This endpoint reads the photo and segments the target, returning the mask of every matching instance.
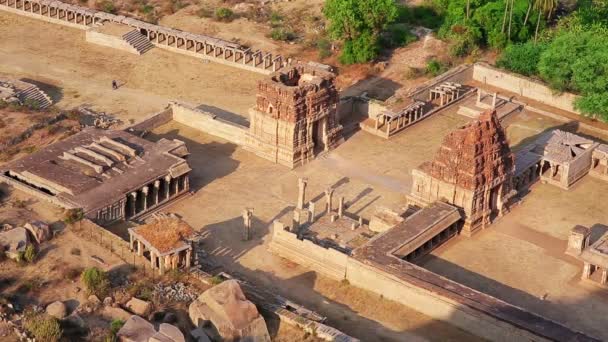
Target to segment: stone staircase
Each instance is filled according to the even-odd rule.
[[[52,105],[52,99],[44,92],[34,85],[32,85],[18,92],[16,96],[22,104],[40,109],[44,109]]]
[[[140,55],[148,51],[154,47],[154,46],[147,37],[143,35],[137,30],[132,30],[122,36],[122,39],[135,49]]]

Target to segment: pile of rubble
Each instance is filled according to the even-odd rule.
[[[167,284],[156,283],[154,290],[157,295],[165,300],[169,301],[190,302],[195,300],[199,296],[191,290],[188,286],[180,282],[177,283]]]
[[[75,110],[80,114],[80,120],[81,124],[85,127],[94,127],[102,129],[108,129],[113,126],[122,124],[120,120],[113,117],[114,116],[109,115],[104,112],[97,112],[85,107],[80,107]]]

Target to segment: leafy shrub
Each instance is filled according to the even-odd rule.
[[[37,341],[53,342],[57,341],[61,338],[62,332],[58,320],[54,317],[43,314],[30,314],[26,315],[24,327]]]
[[[379,44],[377,39],[371,32],[367,31],[354,40],[346,41],[344,44],[341,56],[340,57],[340,62],[344,64],[364,63],[373,60],[377,55],[379,51]]]
[[[270,21],[271,27],[277,27],[281,25],[283,21],[283,16],[279,13],[275,11],[273,11],[270,15]]]
[[[230,9],[225,7],[221,7],[217,9],[216,10],[214,14],[215,19],[219,21],[229,22],[233,20],[234,18],[234,12]]]
[[[109,13],[116,14],[116,8],[113,2],[111,1],[105,1],[101,3],[101,7],[102,11]]]
[[[107,275],[105,272],[95,267],[91,267],[84,270],[81,276],[81,280],[84,284],[89,294],[94,294],[99,297],[104,297],[109,289],[110,285]]]
[[[296,37],[294,32],[281,27],[277,28],[275,28],[271,30],[270,36],[273,40],[286,41],[290,41],[294,39]]]
[[[77,222],[83,219],[84,217],[84,212],[81,208],[78,208],[74,209],[70,209],[65,212],[65,215],[63,221],[67,224],[72,224]]]
[[[154,289],[153,285],[149,282],[145,281],[141,281],[134,283],[129,287],[128,292],[132,297],[136,297],[145,300],[149,301],[153,300],[154,296]]]
[[[35,247],[31,244],[28,244],[26,247],[25,252],[24,250],[23,260],[28,263],[32,263],[36,258],[37,254]]]
[[[120,319],[113,319],[110,323],[110,330],[113,335],[117,335],[116,334],[124,325],[125,323],[126,322]]]
[[[543,44],[535,44],[532,42],[526,42],[528,43],[510,45],[504,50],[497,61],[497,66],[501,67],[514,72],[528,76],[535,75],[538,73],[538,65],[542,51],[547,47]]]
[[[425,68],[426,73],[432,76],[437,76],[442,73],[446,71],[446,66],[440,61],[436,59],[432,59],[427,62],[426,69]]]
[[[391,48],[395,48],[405,46],[412,42],[416,41],[417,37],[412,33],[407,25],[398,24],[396,25],[391,25],[383,36],[382,43],[383,46]]]
[[[398,13],[397,22],[410,24],[416,26],[421,26],[432,29],[437,29],[443,24],[443,16],[433,7],[425,4],[420,6],[414,6],[398,5]]]
[[[330,41],[324,38],[320,38],[316,43],[316,46],[319,51],[319,58],[323,59],[328,57],[332,55],[331,49],[331,45]]]
[[[144,14],[148,15],[153,13],[154,9],[154,6],[148,4],[144,4],[146,5],[141,6],[140,11]]]
[[[199,17],[204,18],[212,18],[214,14],[212,10],[207,7],[202,7],[196,12]]]
[[[217,275],[210,278],[210,282],[212,285],[216,285],[221,284],[224,280],[223,278]]]
[[[422,76],[423,72],[421,69],[414,67],[407,67],[404,72],[403,77],[408,80],[417,78],[421,76]]]

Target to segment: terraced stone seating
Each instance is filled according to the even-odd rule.
[[[133,30],[121,36],[124,40],[136,50],[140,55],[148,51],[154,47],[148,38],[143,35],[137,30]]]

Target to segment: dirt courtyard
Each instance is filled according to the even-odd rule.
[[[128,123],[128,119],[139,119],[146,115],[162,110],[170,100],[179,100],[197,105],[202,104],[231,112],[247,118],[247,110],[255,101],[256,83],[263,75],[213,63],[204,63],[199,59],[155,48],[143,55],[139,56],[85,42],[85,31],[44,22],[0,11],[0,34],[3,38],[0,44],[0,72],[16,78],[31,79],[47,85],[46,89],[60,108],[69,108],[86,104],[91,104],[93,109],[113,114]],[[121,87],[115,91],[111,90],[111,80],[117,80]]]

